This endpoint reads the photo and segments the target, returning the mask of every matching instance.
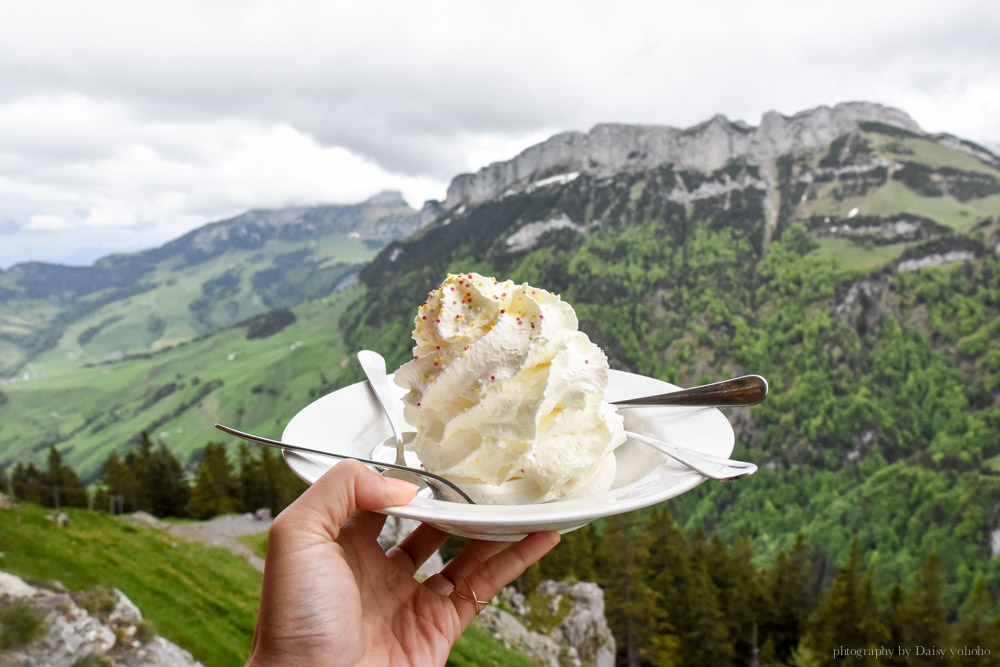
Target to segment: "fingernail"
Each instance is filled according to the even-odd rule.
[[[399,479],[388,477],[382,478],[391,485],[401,489],[404,489],[415,493],[419,488],[418,486],[409,482]]]

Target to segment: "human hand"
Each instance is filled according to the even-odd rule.
[[[444,665],[454,642],[475,617],[485,603],[559,542],[558,532],[533,533],[517,543],[472,541],[438,573],[419,583],[414,577],[415,570],[440,547],[448,535],[424,523],[397,545],[384,553],[377,540],[386,516],[370,511],[410,502],[418,488],[404,481],[383,477],[354,461],[339,462],[278,516],[270,528],[260,611],[248,665]]]

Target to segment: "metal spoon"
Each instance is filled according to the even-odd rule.
[[[707,477],[721,481],[730,481],[754,474],[759,469],[756,464],[723,458],[689,449],[668,443],[649,436],[629,431],[625,431],[627,436],[650,446]]]
[[[354,459],[374,468],[383,474],[392,471],[394,477],[417,485],[422,488],[429,488],[436,499],[471,504],[476,504],[463,490],[451,481],[432,473],[426,471],[399,465],[375,461],[354,456],[340,454],[293,445],[247,433],[219,424],[215,424],[216,428],[239,438],[256,443],[291,451],[325,456],[344,460]]]
[[[727,407],[756,405],[764,400],[768,392],[768,382],[760,375],[747,375],[714,383],[673,391],[658,395],[617,401],[612,404],[621,408],[636,407],[689,406],[706,407]]]
[[[396,452],[395,465],[400,466],[406,466],[405,462],[402,430],[397,420],[395,407],[391,397],[387,376],[386,364],[384,358],[376,352],[369,350],[362,350],[357,353],[357,357],[370,385],[388,420],[394,436]]]

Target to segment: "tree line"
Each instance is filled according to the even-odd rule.
[[[265,507],[278,513],[296,498],[306,486],[285,467],[277,452],[266,449],[251,450],[245,442],[241,442],[234,465],[222,444],[208,442],[202,452],[191,476],[176,457],[163,443],[156,447],[144,431],[136,445],[122,455],[114,452],[105,460],[93,492],[87,490],[74,470],[63,462],[60,452],[54,447],[50,448],[46,467],[40,468],[33,463],[15,465],[9,475],[0,469],[0,487],[12,493],[16,499],[51,507],[82,507],[118,513],[144,511],[159,517],[206,519],[222,514],[237,512],[252,512]]]
[[[628,666],[743,665],[808,667],[841,664],[846,657],[855,665],[938,665],[944,657],[961,657],[959,664],[973,666],[1000,665],[1000,619],[997,615],[996,585],[978,577],[963,603],[956,608],[944,602],[945,570],[934,553],[924,561],[912,587],[895,586],[882,596],[875,590],[875,567],[865,568],[856,540],[846,563],[833,569],[821,549],[811,547],[801,535],[767,567],[758,564],[750,541],[740,537],[731,544],[700,529],[684,531],[664,505],[616,516],[566,534],[558,547],[523,575],[517,585],[529,592],[543,579],[597,581],[605,591],[606,616],[617,643],[619,664]],[[239,445],[234,466],[222,444],[207,443],[190,481],[173,452],[143,435],[136,446],[121,456],[114,452],[106,459],[96,490],[90,494],[53,446],[44,470],[32,464],[15,466],[9,478],[0,470],[0,483],[19,499],[50,507],[55,505],[150,512],[155,515],[204,519],[223,513],[252,511],[267,506],[277,513],[300,494],[305,485],[291,474],[276,452]],[[457,537],[443,548],[445,558],[461,544]]]
[[[568,533],[552,553],[530,568],[518,584],[530,591],[541,579],[597,581],[605,591],[606,616],[617,642],[618,664],[631,666],[782,665],[805,667],[846,664],[869,665],[939,665],[945,662],[970,666],[1000,665],[1000,618],[996,614],[996,585],[978,577],[965,601],[956,609],[944,602],[945,571],[933,553],[923,562],[912,588],[896,585],[884,597],[876,592],[874,567],[865,568],[856,541],[845,564],[831,568],[824,553],[810,546],[802,535],[768,567],[756,564],[750,540],[739,538],[731,545],[700,529],[685,532],[663,504],[645,512],[631,512]]]

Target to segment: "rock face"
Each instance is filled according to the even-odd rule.
[[[576,132],[562,133],[527,149],[510,161],[493,163],[473,174],[462,174],[452,181],[442,208],[448,210],[458,206],[478,204],[518,187],[530,187],[532,182],[579,171],[599,178],[632,169],[647,169],[670,163],[677,167],[709,172],[719,169],[735,158],[746,158],[755,163],[761,163],[792,152],[819,149],[843,134],[858,128],[861,123],[881,123],[913,134],[924,135],[918,125],[903,111],[873,103],[853,102],[830,107],[824,106],[787,117],[773,111],[764,114],[759,126],[755,127],[717,115],[707,122],[686,129],[649,125],[599,124],[588,133]],[[983,149],[969,145],[968,150]]]
[[[568,583],[543,580],[533,597],[537,608],[539,599],[544,609],[531,609],[522,594],[507,588],[498,597],[499,601],[487,607],[477,619],[476,624],[492,633],[510,647],[523,653],[537,662],[554,667],[577,667],[583,664],[611,667],[615,664],[615,641],[604,615],[604,592],[597,584],[590,582]],[[547,627],[531,629],[525,624],[540,616],[550,619]]]
[[[119,589],[111,589],[96,616],[85,610],[69,592],[32,586],[13,574],[0,572],[0,605],[8,605],[16,600],[31,607],[40,616],[44,616],[44,633],[26,646],[0,653],[0,664],[12,667],[70,667],[89,657],[96,658],[107,657],[120,667],[166,667],[200,665],[189,653],[161,637],[147,637],[148,630],[137,607]]]

